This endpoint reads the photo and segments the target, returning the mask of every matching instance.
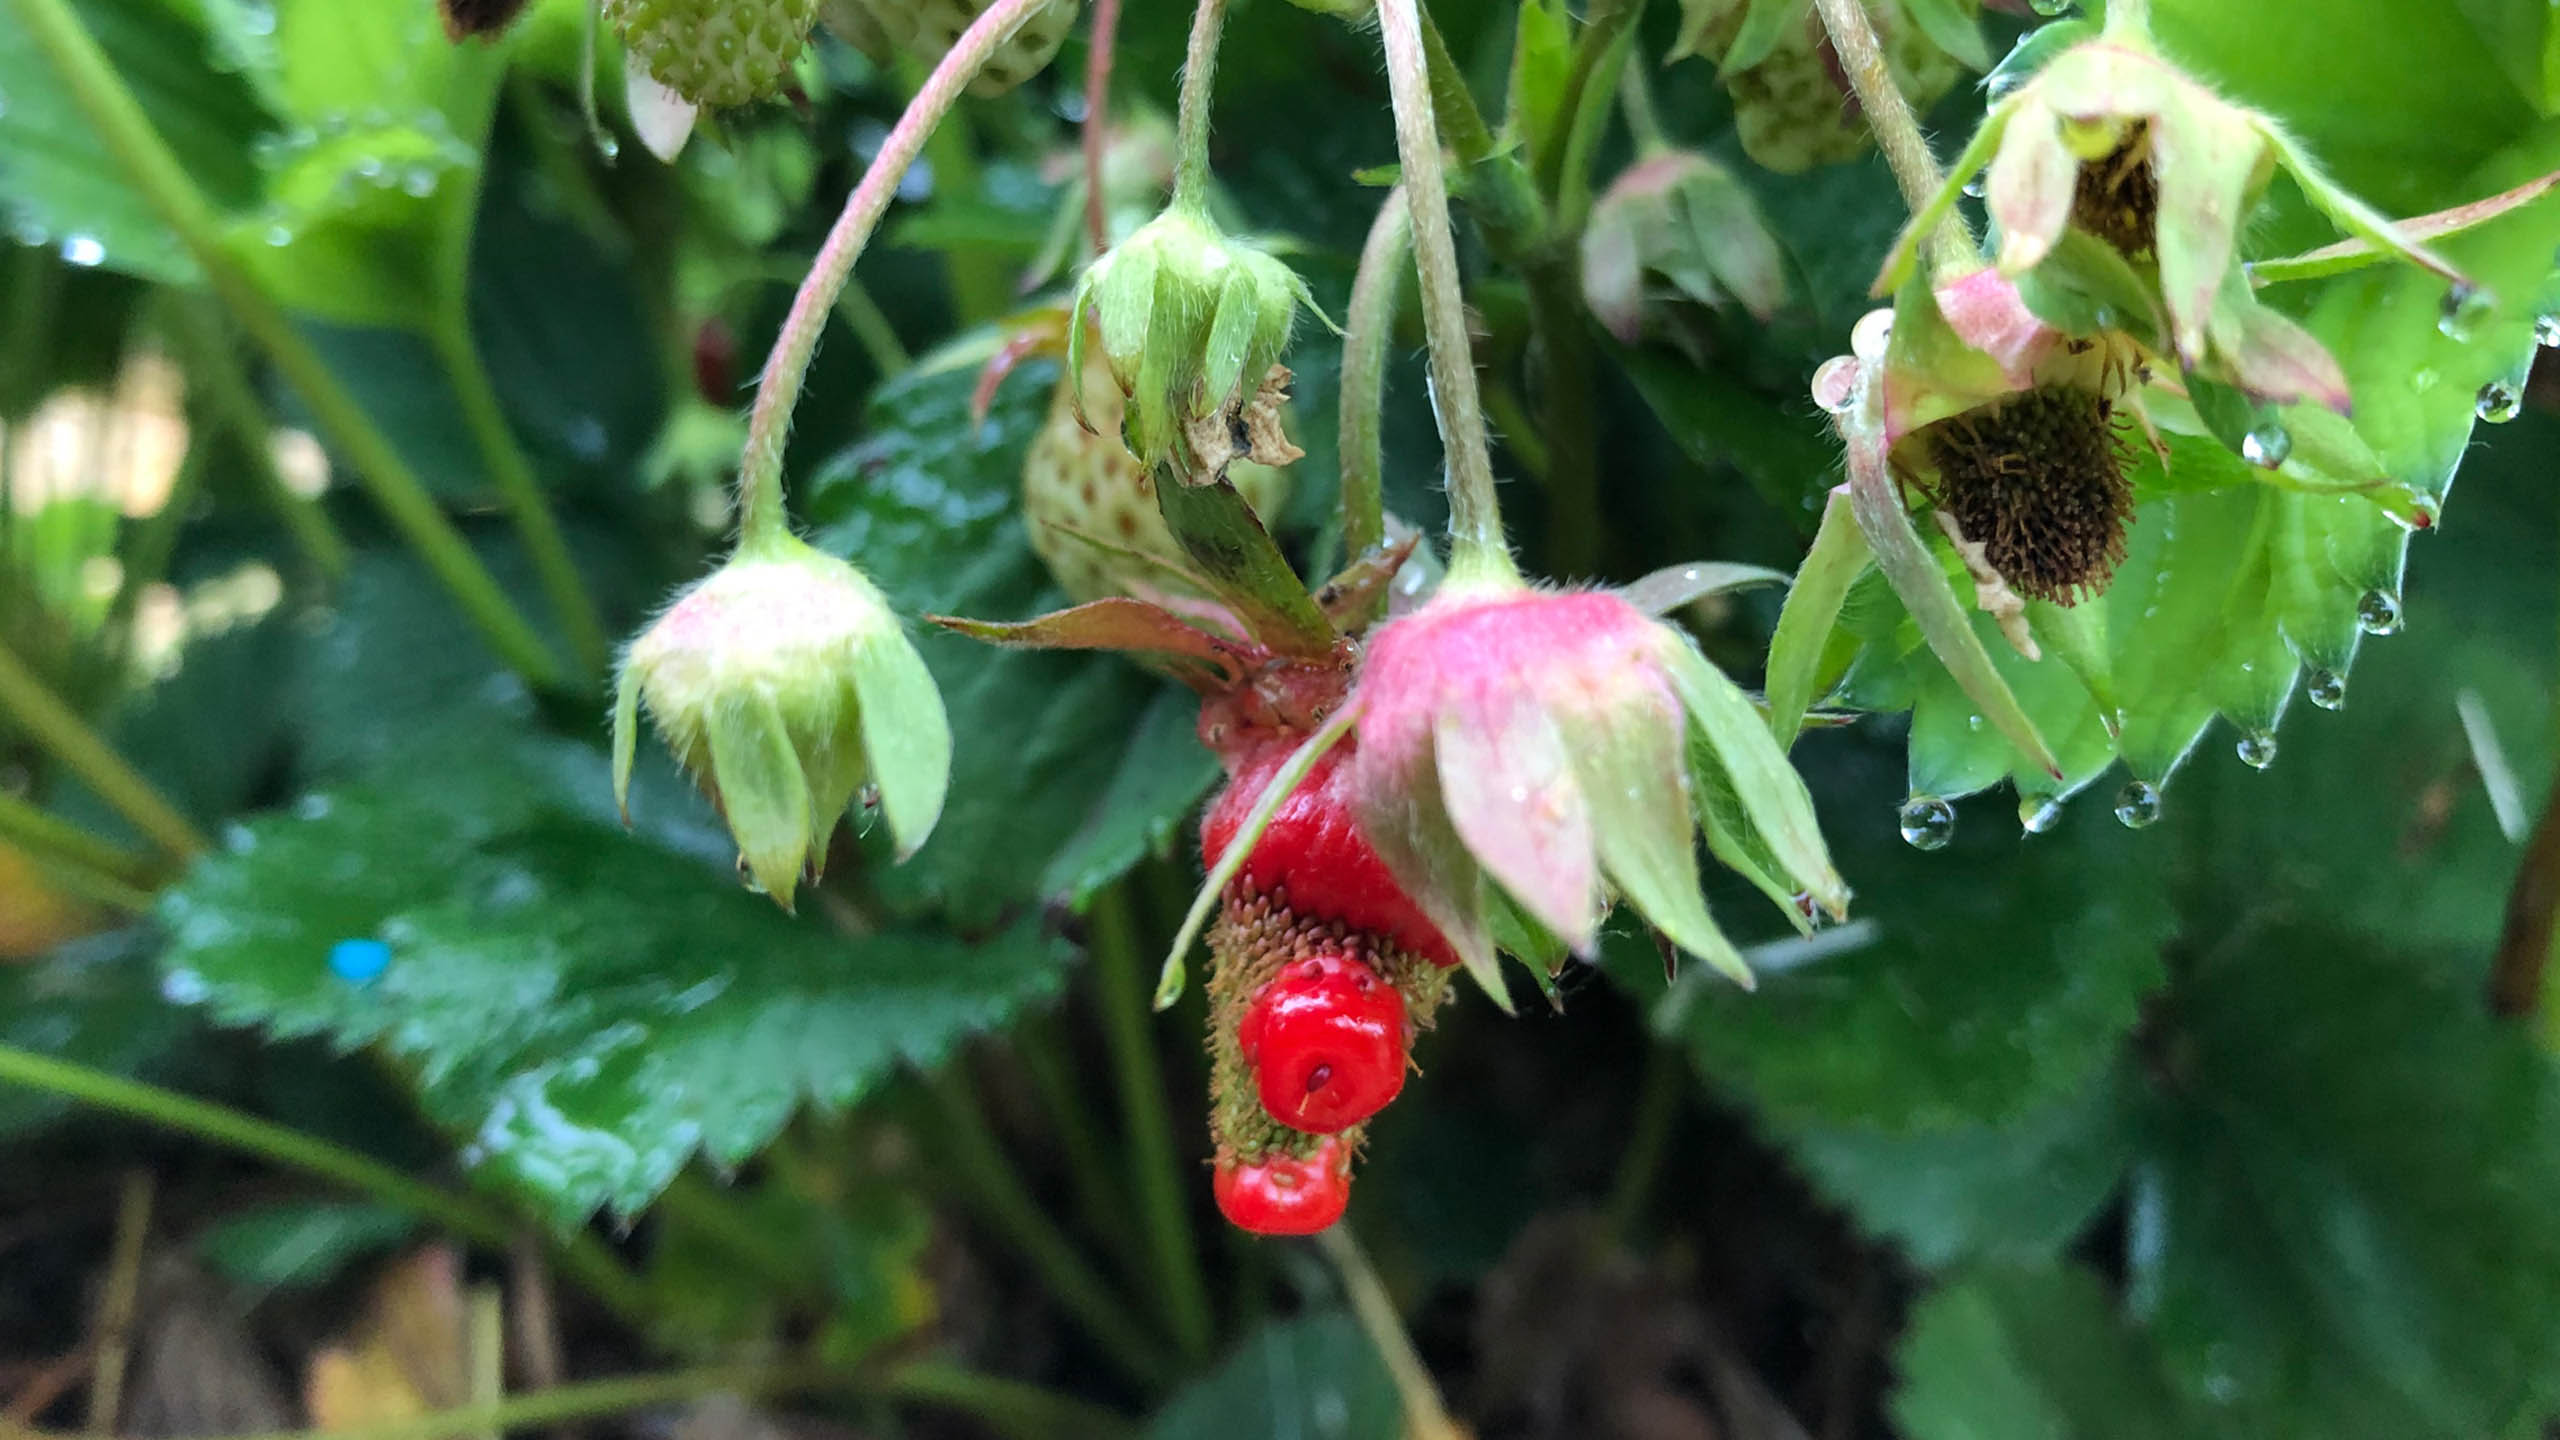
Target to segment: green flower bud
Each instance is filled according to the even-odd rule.
[[[1095,262],[1079,282],[1069,332],[1069,374],[1081,375],[1089,318],[1113,379],[1128,401],[1124,430],[1129,449],[1150,468],[1176,461],[1193,470],[1201,450],[1194,433],[1227,433],[1285,351],[1301,301],[1312,303],[1304,282],[1286,265],[1256,245],[1228,236],[1201,210],[1176,203]],[[1085,419],[1079,387],[1078,415]]]
[[[951,741],[947,718],[933,679],[881,593],[853,567],[786,535],[743,546],[723,567],[685,592],[625,651],[614,721],[616,801],[625,800],[642,704],[672,752],[720,808],[740,849],[742,869],[788,910],[800,878],[822,868],[833,827],[866,785],[873,788],[902,859],[924,843],[940,815],[948,779]]]
[[[1665,148],[1639,159],[1616,179],[1595,205],[1582,242],[1584,296],[1595,316],[1625,344],[1642,339],[1659,281],[1698,305],[1711,307],[1732,301],[1764,323],[1787,301],[1790,289],[1784,258],[1749,190],[1725,168],[1702,154]]]

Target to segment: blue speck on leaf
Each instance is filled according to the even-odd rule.
[[[341,979],[356,984],[365,984],[377,979],[386,971],[391,959],[391,948],[382,941],[371,939],[343,939],[332,946],[328,959],[329,969]]]

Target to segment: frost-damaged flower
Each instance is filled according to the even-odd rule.
[[[719,806],[739,847],[742,867],[787,910],[804,871],[814,877],[824,863],[829,836],[859,792],[871,786],[902,858],[921,846],[939,819],[948,779],[952,741],[943,704],[931,676],[882,594],[854,568],[778,530],[748,542],[720,569],[685,592],[625,651],[614,723],[616,796],[625,800],[642,704],[671,750]]]
[[[1302,278],[1265,249],[1225,234],[1202,206],[1179,200],[1092,264],[1077,285],[1069,329],[1068,373],[1080,376],[1089,318],[1113,379],[1129,401],[1124,432],[1129,449],[1151,469],[1178,459],[1193,473],[1214,474],[1228,447],[1265,463],[1286,464],[1292,456],[1266,449],[1259,432],[1235,448],[1231,436],[1277,406],[1256,404],[1274,377],[1284,386],[1287,372],[1278,368],[1301,302],[1313,304]]]
[[[2279,166],[2291,174],[2308,198],[2347,231],[2460,283],[2460,273],[2332,181],[2271,117],[2228,101],[2163,57],[2134,21],[2065,48],[1992,107],[1937,197],[1917,215],[1884,266],[1877,293],[1897,292],[1911,275],[1922,238],[1937,228],[1978,173],[1997,235],[1997,268],[2025,285],[2028,301],[2049,318],[2074,308],[2133,334],[2148,347],[2259,401],[2278,404],[2309,401],[2344,414],[2350,397],[2339,365],[2309,332],[2256,300],[2238,255],[2239,232]]]
[[[1804,923],[1803,910],[1844,911],[1848,894],[1825,849],[1806,792],[1756,707],[1681,634],[1614,592],[1539,590],[1474,567],[1460,570],[1429,604],[1374,634],[1355,684],[1354,787],[1362,829],[1398,879],[1497,1000],[1502,996],[1492,954],[1502,895],[1574,953],[1591,956],[1612,888],[1677,945],[1748,985],[1750,972],[1709,914],[1701,893],[1694,838],[1703,822],[1713,851]]]

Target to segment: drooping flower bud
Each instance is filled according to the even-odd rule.
[[[1993,106],[1937,197],[1917,215],[1886,264],[1877,293],[1896,291],[1911,272],[1921,239],[1939,225],[1977,174],[1997,233],[1997,266],[2005,276],[2034,278],[2038,312],[2051,317],[2063,309],[2062,295],[2180,365],[2270,404],[2316,403],[2343,414],[2349,401],[2339,364],[2309,332],[2256,299],[2239,257],[2239,235],[2279,167],[2291,174],[2312,203],[2351,233],[2457,282],[2460,273],[2325,175],[2271,117],[2226,100],[2166,59],[2137,28],[2110,26],[2108,32],[2063,49]]]
[[[1532,590],[1503,582],[1454,583],[1421,610],[1383,626],[1371,639],[1358,680],[1353,784],[1363,830],[1389,867],[1489,991],[1502,996],[1492,954],[1498,913],[1487,880],[1568,949],[1591,956],[1611,892],[1621,894],[1674,943],[1748,985],[1749,970],[1706,910],[1694,849],[1702,823],[1718,857],[1751,879],[1800,921],[1795,895],[1838,915],[1848,895],[1828,856],[1804,788],[1750,700],[1681,634],[1612,592]]]
[[[1763,322],[1787,302],[1790,290],[1784,258],[1747,187],[1715,161],[1694,152],[1663,149],[1646,156],[1617,177],[1595,205],[1582,242],[1582,279],[1585,297],[1595,316],[1623,342],[1633,344],[1646,332],[1649,304],[1657,280],[1699,306],[1735,303]]]
[[[859,571],[785,533],[748,543],[716,572],[686,591],[625,651],[615,714],[615,782],[618,801],[626,796],[642,705],[676,757],[720,808],[739,847],[742,867],[787,910],[803,874],[819,872],[835,825],[866,786],[873,789],[902,859],[924,843],[939,817],[948,780],[952,736],[935,682],[881,593]]]
[[[1078,284],[1069,332],[1069,372],[1080,375],[1089,319],[1114,382],[1129,403],[1123,432],[1130,450],[1150,468],[1178,461],[1187,470],[1213,470],[1250,414],[1287,346],[1300,302],[1313,303],[1300,276],[1260,246],[1226,235],[1202,208],[1178,202],[1092,263]],[[1248,458],[1286,464],[1248,444]]]

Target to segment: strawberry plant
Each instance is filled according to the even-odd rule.
[[[740,1430],[1005,1437],[2530,1437],[2560,1422],[2560,993],[2546,983],[2560,918],[2549,351],[2560,338],[2560,19],[2506,0],[1653,0],[1091,0],[0,0],[0,1433],[415,1436]]]

